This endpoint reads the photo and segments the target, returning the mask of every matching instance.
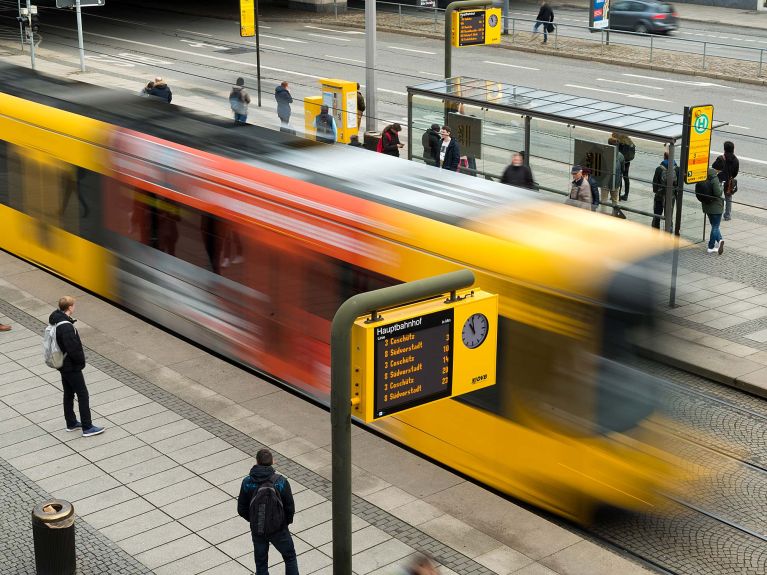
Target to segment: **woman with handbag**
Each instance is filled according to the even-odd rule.
[[[733,195],[737,190],[737,182],[736,178],[739,171],[739,161],[734,152],[734,143],[730,141],[726,141],[723,146],[724,150],[724,154],[718,156],[712,165],[712,168],[719,171],[719,178],[724,193],[725,205],[725,209],[723,219],[728,222],[731,218],[732,200]]]

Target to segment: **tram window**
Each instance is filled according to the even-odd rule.
[[[0,141],[0,204],[9,205],[9,177],[7,155],[7,145],[5,141]]]

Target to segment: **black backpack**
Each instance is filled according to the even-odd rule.
[[[325,134],[332,134],[331,116],[326,113],[322,113],[318,116],[317,125],[317,132]]]
[[[697,200],[703,204],[709,204],[713,202],[717,199],[714,193],[713,187],[710,181],[707,178],[707,180],[696,183],[695,189],[695,193]]]
[[[624,157],[625,162],[629,162],[633,160],[635,156],[635,144],[620,143],[618,148],[620,152]]]
[[[279,476],[276,472],[259,485],[252,498],[249,507],[250,524],[252,533],[261,536],[269,536],[281,530],[285,525],[285,514],[282,499],[275,486]]]

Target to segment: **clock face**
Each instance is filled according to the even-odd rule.
[[[465,346],[471,349],[478,348],[485,340],[489,331],[489,325],[487,317],[483,314],[477,313],[472,315],[466,320],[462,329],[462,340]]]
[[[495,14],[491,14],[488,20],[490,27],[495,27],[498,23],[498,19],[496,15]]]

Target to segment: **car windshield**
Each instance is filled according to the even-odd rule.
[[[662,13],[673,13],[674,11],[673,6],[670,4],[659,4],[658,7],[658,11]]]

